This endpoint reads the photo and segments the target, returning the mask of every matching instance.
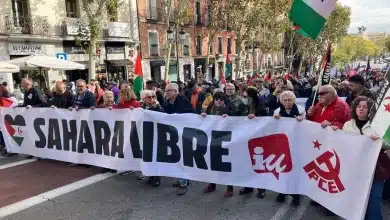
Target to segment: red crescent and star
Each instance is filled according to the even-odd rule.
[[[386,111],[390,113],[390,103],[386,104],[384,104],[385,110]],[[383,99],[385,100],[390,100],[390,96],[389,96],[385,98]]]
[[[316,149],[320,150],[320,146],[323,144],[320,144],[318,140],[314,141],[313,140],[314,148],[318,148]]]

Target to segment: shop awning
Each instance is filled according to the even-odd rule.
[[[107,63],[112,66],[122,66],[133,65],[133,62],[131,60],[125,59],[121,59],[123,60],[107,60]]]

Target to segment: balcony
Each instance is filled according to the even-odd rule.
[[[145,10],[145,15],[147,20],[153,22],[163,21],[165,16],[165,10],[163,8],[155,7],[147,7]]]
[[[110,22],[108,25],[108,37],[126,38],[130,38],[131,30],[130,23],[111,22]]]
[[[149,48],[149,56],[152,57],[158,57],[159,55],[158,44],[151,44]]]
[[[72,36],[85,35],[89,35],[90,30],[87,21],[77,18],[67,18],[62,22],[63,30],[63,35],[66,36]]]
[[[42,35],[51,35],[49,32],[49,25],[48,18],[45,16],[27,16],[29,15],[24,16],[17,14],[5,14],[2,19],[3,23],[4,24],[0,24],[0,32],[4,32],[6,34],[21,34]]]

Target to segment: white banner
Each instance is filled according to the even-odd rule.
[[[98,166],[119,170],[140,170],[147,176],[168,176],[221,184],[263,188],[282,193],[306,195],[346,219],[363,219],[380,145],[361,135],[348,134],[341,131],[335,132],[322,129],[319,124],[307,121],[299,122],[293,119],[283,119],[277,120],[271,117],[261,117],[250,120],[246,117],[230,117],[208,116],[204,118],[194,114],[171,115],[139,109],[131,110],[114,110],[102,109],[73,111],[45,108],[30,109],[20,108],[1,108],[1,122],[4,126],[3,133],[7,149],[12,152],[32,155],[45,158]]]

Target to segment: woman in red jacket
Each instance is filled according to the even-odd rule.
[[[125,108],[141,108],[141,104],[138,100],[137,102],[137,98],[134,92],[131,87],[127,86],[120,90],[120,92],[118,102],[118,108],[122,109]]]

